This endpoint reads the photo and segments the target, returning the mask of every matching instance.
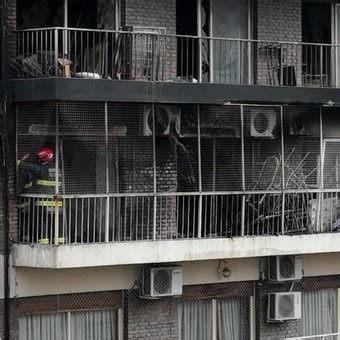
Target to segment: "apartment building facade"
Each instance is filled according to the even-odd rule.
[[[4,187],[0,211],[3,284],[0,308],[0,337],[19,339],[284,339],[323,335],[326,340],[335,339],[340,330],[339,309],[340,268],[339,223],[339,155],[340,146],[338,32],[339,6],[335,1],[271,0],[230,0],[190,1],[162,0],[32,1],[8,0],[3,3],[3,35],[6,46],[3,100],[4,122],[1,180]],[[35,154],[43,146],[54,151],[52,180],[38,178],[27,164],[39,165]],[[49,190],[37,190],[33,185],[38,181]]]

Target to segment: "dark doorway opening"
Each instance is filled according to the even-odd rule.
[[[189,81],[194,78],[198,79],[198,43],[197,39],[187,38],[177,38],[177,76],[184,80]],[[197,0],[176,0],[176,31],[178,35],[197,36]]]
[[[332,44],[332,28],[331,3],[322,3],[304,2],[302,5],[302,39],[304,43],[317,44]],[[332,52],[331,47],[325,46],[309,45],[303,45],[302,61],[303,81],[304,85],[313,86],[330,86],[332,80],[331,79],[331,58]]]
[[[302,34],[303,42],[312,43],[322,43],[331,44],[332,40],[331,31],[331,4],[327,3],[314,3],[304,2],[302,5]]]
[[[18,29],[53,27],[63,27],[63,6],[64,0],[17,0],[17,21]],[[68,27],[91,28],[97,28],[97,0],[68,0]]]

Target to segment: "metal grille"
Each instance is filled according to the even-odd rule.
[[[59,124],[58,129],[60,169],[64,179],[62,182],[62,194],[85,194],[106,193],[106,175],[105,170],[106,166],[105,149],[105,126],[104,103],[61,102],[58,105]]]
[[[46,146],[51,147],[54,151],[56,148],[55,140],[56,130],[56,103],[51,103],[41,102],[35,103],[31,102],[17,106],[17,160],[25,159],[23,160],[25,161],[18,165],[17,178],[17,186],[18,192],[32,192],[28,186],[32,179],[27,172],[27,163],[37,164],[37,159],[36,152],[42,147]]]
[[[201,147],[202,187],[203,191],[237,191],[242,189],[242,162],[241,139],[241,118],[239,106],[223,106],[205,105],[200,107],[200,125]]]
[[[245,106],[243,114],[244,120],[244,156],[245,178],[245,189],[251,191],[261,191],[280,190],[282,185],[281,175],[282,163],[281,125],[280,110],[280,106]]]

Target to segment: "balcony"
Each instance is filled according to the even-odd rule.
[[[56,28],[29,29],[18,31],[18,57],[12,61],[12,67],[16,70],[18,78],[81,78],[161,82],[184,83],[205,83],[266,86],[281,86],[329,88],[339,87],[337,72],[339,46],[327,44],[313,44],[293,42],[265,41],[211,37],[202,37],[162,34],[161,30],[119,31],[93,30],[55,27]]]
[[[55,186],[50,195],[26,190],[26,178],[35,176],[18,167],[19,234],[15,252],[15,264],[20,266],[65,267],[157,262],[170,262],[205,259],[339,251],[340,228],[339,171],[340,148],[339,117],[337,109],[332,107],[259,105],[153,105],[129,103],[99,103],[59,102],[55,103],[26,103],[18,106],[18,157],[47,144],[53,146],[57,154]]]
[[[261,41],[242,39],[213,38],[165,34],[147,31],[112,31],[65,28],[42,28],[18,31],[18,56],[10,62],[17,79],[12,80],[13,99],[17,102],[68,100],[90,101],[168,103],[191,104],[222,104],[226,102],[243,103],[288,103],[321,104],[333,102],[337,105],[340,101],[338,74],[338,46],[334,45],[271,41]]]

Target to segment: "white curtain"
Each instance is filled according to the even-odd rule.
[[[67,328],[66,315],[64,312],[59,314],[51,314],[33,315],[29,315],[19,318],[19,340],[66,340],[66,333]]]
[[[179,304],[179,335],[181,340],[211,340],[212,336],[212,305],[211,301],[187,301]]]
[[[306,336],[310,335],[327,334],[331,333],[336,332],[336,291],[333,289],[326,289],[328,290],[323,290],[307,292],[303,292],[303,315],[302,313],[304,334]]]
[[[249,300],[246,298],[242,299],[235,299],[217,300],[217,311],[218,333],[218,339],[221,340],[225,339],[232,340],[245,340],[249,339],[249,331],[250,327],[249,316]]]
[[[71,340],[112,340],[116,339],[117,329],[117,319],[115,310],[105,310],[103,311],[95,311],[75,312],[71,313]]]

